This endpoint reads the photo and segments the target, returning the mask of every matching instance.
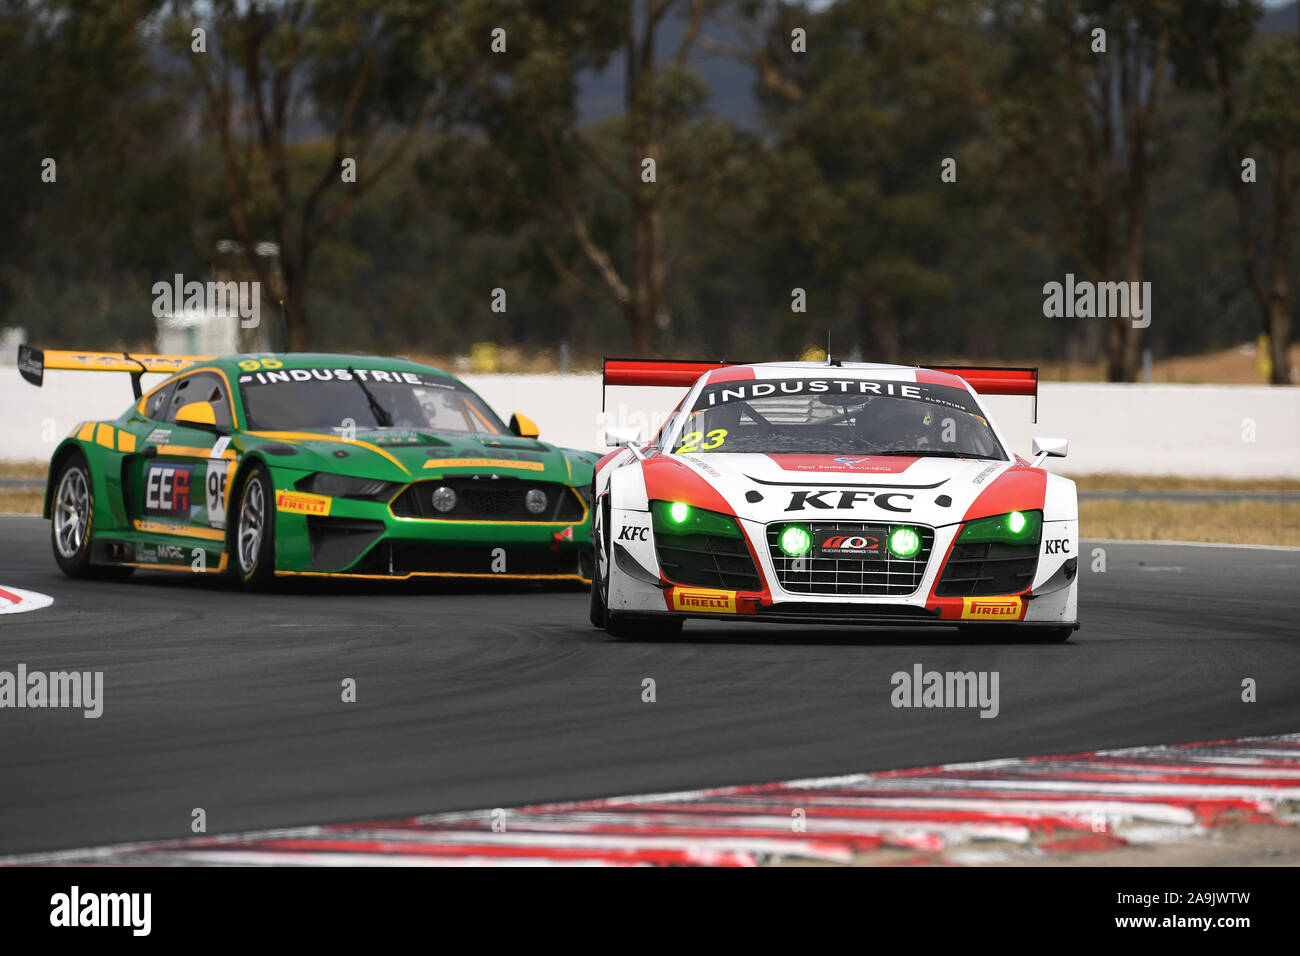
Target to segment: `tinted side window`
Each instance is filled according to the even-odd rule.
[[[211,373],[199,373],[180,379],[176,384],[166,405],[166,421],[175,422],[178,410],[185,405],[195,402],[208,402],[213,406],[217,426],[230,427],[232,420],[230,401],[223,382],[219,376]]]
[[[167,385],[159,389],[150,396],[146,405],[146,416],[156,421],[165,421],[168,402],[174,389],[174,385]]]

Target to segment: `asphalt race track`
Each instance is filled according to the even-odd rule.
[[[57,571],[41,518],[0,516],[0,584],[53,595],[53,607],[0,618],[0,669],[104,671],[104,712],[97,720],[72,710],[0,710],[0,854],[190,835],[191,811],[203,807],[209,833],[405,815],[1101,748],[1300,731],[1300,551],[1084,542],[1080,630],[1069,644],[969,646],[947,630],[903,632],[688,624],[683,641],[663,644],[613,642],[589,627],[585,592],[478,586],[296,584],[271,595],[244,595],[232,583],[141,573],[124,584],[69,581]],[[988,670],[1000,673],[1000,714],[983,720],[974,709],[893,709],[889,675],[919,663],[929,670]],[[1258,703],[1241,702],[1241,681],[1258,681]],[[1105,548],[1106,573],[1087,571],[1096,547]],[[343,679],[357,681],[357,702],[341,702]],[[656,681],[656,702],[641,701],[645,678]]]

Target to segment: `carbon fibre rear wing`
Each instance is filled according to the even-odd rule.
[[[704,373],[720,368],[744,363],[721,361],[692,361],[645,359],[605,358],[603,366],[602,397],[602,412],[605,407],[605,389],[612,385],[690,387]],[[1033,421],[1037,423],[1038,367],[974,366],[930,366],[925,369],[957,376],[982,395],[1019,395],[1033,398]]]
[[[42,386],[45,369],[122,372],[130,373],[135,398],[141,398],[141,376],[146,373],[170,373],[178,371],[198,362],[211,360],[217,356],[186,356],[147,354],[133,355],[128,353],[45,350],[19,344],[17,362],[19,373],[28,382],[38,387]]]

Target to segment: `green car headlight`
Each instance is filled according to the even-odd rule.
[[[800,525],[787,525],[780,533],[778,540],[778,545],[786,556],[794,558],[801,557],[807,554],[813,548],[813,537],[809,529]]]
[[[910,559],[914,557],[921,551],[923,543],[922,538],[918,530],[911,527],[903,526],[895,528],[888,536],[888,549],[894,557],[901,559]]]
[[[1036,544],[1041,540],[1042,522],[1042,513],[1039,509],[1038,510],[1016,511],[974,520],[966,523],[958,538],[959,543],[983,543]]]
[[[741,537],[741,532],[734,518],[728,515],[693,507],[684,502],[650,501],[650,507],[655,534],[682,535],[699,534]]]

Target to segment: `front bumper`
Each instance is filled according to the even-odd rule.
[[[396,516],[388,503],[345,498],[323,498],[291,491],[277,493],[276,526],[276,574],[283,575],[351,577],[371,579],[407,579],[415,577],[569,581],[589,583],[592,574],[590,516],[585,507],[580,521],[460,521]]]
[[[794,590],[789,568],[779,568],[773,556],[771,525],[741,520],[740,524],[759,577],[759,589],[745,590],[680,584],[669,580],[657,558],[653,531],[644,543],[630,534],[614,548],[614,565],[608,605],[613,611],[635,614],[659,614],[719,620],[789,623],[899,626],[1012,625],[1029,627],[1074,625],[1077,620],[1077,521],[1050,522],[1052,538],[1072,542],[1065,554],[1040,555],[1028,586],[1003,594],[973,596],[940,596],[940,580],[962,525],[926,526],[925,564],[922,572],[906,571],[904,588],[876,588],[877,593],[864,593],[863,576],[849,577],[850,593],[812,593],[812,589]],[[644,512],[616,512],[611,521],[617,538],[623,526],[645,527]],[[720,582],[736,576],[718,574]]]

